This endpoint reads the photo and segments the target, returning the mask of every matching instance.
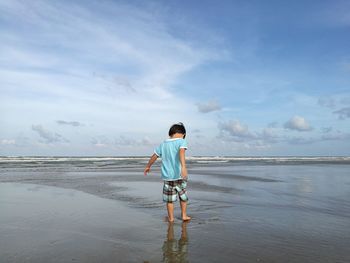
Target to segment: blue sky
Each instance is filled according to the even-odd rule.
[[[0,155],[150,155],[157,144],[166,138],[170,125],[180,121],[187,125],[188,155],[281,156],[296,155],[350,155],[350,1],[342,1],[34,1],[0,0],[0,126]]]

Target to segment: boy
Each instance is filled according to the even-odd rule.
[[[179,195],[181,210],[181,216],[183,221],[188,221],[192,218],[188,216],[186,211],[188,198],[186,194],[187,178],[187,172],[185,160],[185,151],[187,148],[187,141],[185,140],[186,130],[182,122],[171,126],[169,130],[169,138],[159,145],[155,150],[144,170],[144,175],[147,175],[151,167],[158,157],[162,158],[161,174],[164,181],[163,192],[163,201],[166,202],[169,223],[174,221],[174,203]]]

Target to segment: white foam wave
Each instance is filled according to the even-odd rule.
[[[12,157],[0,157],[0,163],[3,162],[74,162],[89,161],[87,162],[96,161],[117,161],[138,160],[146,160],[149,158],[147,157],[14,157],[10,156]]]
[[[188,161],[200,163],[220,163],[240,161],[255,161],[278,162],[294,162],[313,161],[317,162],[330,161],[343,161],[347,162],[350,161],[350,156],[320,156],[300,157],[296,156],[286,157],[241,157],[219,156],[191,156],[186,158]],[[23,163],[28,162],[94,162],[117,161],[147,161],[149,157],[136,156],[118,157],[35,157],[7,156],[5,157],[0,157],[0,163],[19,162]]]

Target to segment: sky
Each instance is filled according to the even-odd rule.
[[[0,0],[0,156],[138,156],[151,155],[155,147],[168,137],[168,130],[172,124],[182,122],[186,125],[189,156],[350,156],[350,2],[337,0],[321,1],[233,1],[192,0],[146,1],[39,1]]]

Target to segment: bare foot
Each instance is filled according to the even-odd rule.
[[[192,217],[186,216],[181,219],[184,221],[189,221],[192,219],[190,218]]]
[[[172,223],[174,222],[174,217],[172,220],[167,216],[165,216],[164,219],[164,221]]]

